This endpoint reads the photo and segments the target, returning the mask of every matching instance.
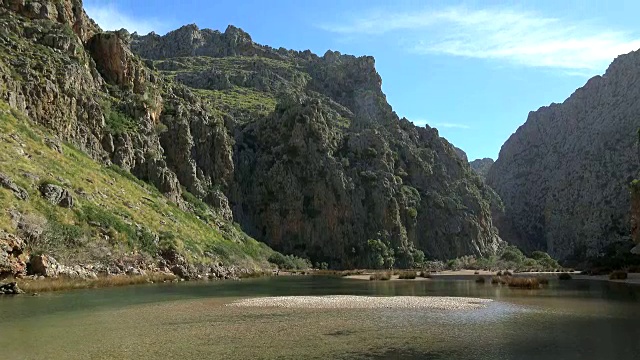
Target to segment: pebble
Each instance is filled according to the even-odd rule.
[[[422,309],[449,310],[470,310],[484,308],[493,300],[487,299],[463,297],[415,296],[403,296],[387,297],[365,296],[335,295],[337,296],[292,296],[252,298],[235,301],[225,306],[246,307],[263,307],[296,308],[341,309],[351,308],[356,309],[391,308]]]

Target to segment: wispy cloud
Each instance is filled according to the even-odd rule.
[[[440,128],[463,129],[469,129],[472,128],[468,125],[460,123],[440,122],[434,123],[429,121],[425,119],[409,119],[416,125],[421,126],[428,125],[432,127]]]
[[[602,71],[616,56],[640,48],[640,36],[622,31],[601,28],[590,22],[572,22],[558,18],[544,16],[534,12],[506,8],[472,9],[465,7],[453,7],[444,9],[409,12],[390,12],[376,11],[362,17],[349,19],[344,24],[326,24],[321,26],[324,30],[344,34],[356,34],[372,36],[402,31],[403,36],[414,39],[403,44],[409,51],[424,54],[436,54],[485,59],[501,60],[524,66],[562,69],[573,75],[594,71]]]
[[[433,126],[437,128],[449,128],[466,129],[470,129],[470,126],[464,124],[456,123],[434,123]]]
[[[103,30],[118,30],[124,28],[131,32],[137,32],[140,34],[146,34],[152,31],[162,34],[171,29],[168,22],[153,18],[145,18],[132,16],[125,13],[113,3],[101,1],[101,2],[89,3],[85,4],[85,10],[90,17],[96,21]]]

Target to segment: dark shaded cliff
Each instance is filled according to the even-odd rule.
[[[501,197],[505,205],[505,216],[496,218],[502,238],[526,249],[545,249],[555,257],[582,259],[600,254],[607,245],[620,241],[629,241],[629,220],[630,198],[628,185],[638,172],[638,163],[635,134],[640,124],[640,52],[633,52],[615,59],[603,76],[596,76],[575,92],[562,104],[553,104],[530,113],[526,122],[504,144],[496,161],[487,175],[487,182]]]

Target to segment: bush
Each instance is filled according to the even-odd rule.
[[[526,278],[522,277],[511,277],[506,280],[508,287],[520,288],[531,289],[538,289],[540,286],[540,279],[533,277]]]
[[[503,272],[504,277],[505,276],[511,276],[513,275],[510,271],[506,270]]]
[[[508,247],[504,249],[500,256],[500,259],[506,261],[511,262],[520,263],[525,257],[522,253],[517,247],[513,246],[508,246]]]
[[[609,279],[614,280],[624,280],[628,278],[628,274],[627,272],[622,270],[617,270],[619,271],[615,271],[609,274]]]
[[[268,263],[269,262],[278,266],[278,268],[288,270],[302,270],[310,268],[311,266],[310,262],[306,259],[301,258],[290,255],[284,255],[278,252],[274,252],[268,259]]]
[[[103,103],[103,108],[105,119],[106,130],[110,133],[115,135],[118,134],[129,133],[134,132],[138,130],[138,125],[134,119],[123,113],[113,108],[109,102]]]
[[[497,276],[493,276],[491,279],[491,284],[497,284],[501,283],[501,278]]]
[[[393,249],[388,247],[384,242],[378,239],[370,239],[367,243],[368,248],[369,260],[369,267],[374,269],[389,268],[395,264],[395,260],[394,253]]]
[[[415,271],[404,271],[399,274],[399,279],[415,279],[417,275]]]
[[[390,280],[391,276],[392,275],[388,272],[376,272],[370,276],[370,280]]]
[[[558,275],[558,279],[561,280],[571,280],[572,278],[572,277],[569,273],[563,272]]]

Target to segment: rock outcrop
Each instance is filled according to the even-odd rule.
[[[52,204],[67,208],[72,208],[74,204],[74,200],[73,197],[68,190],[60,186],[53,184],[47,183],[43,183],[39,188],[42,197]]]
[[[482,159],[478,159],[474,160],[469,163],[470,166],[483,180],[487,178],[486,177],[491,167],[494,163],[494,160],[490,158],[484,158]]]
[[[28,200],[29,196],[28,192],[23,188],[14,183],[10,177],[4,174],[0,173],[0,186],[10,190],[18,199],[23,200]]]
[[[487,175],[487,182],[501,197],[505,205],[505,217],[496,219],[502,238],[528,250],[542,249],[559,258],[582,258],[599,254],[609,243],[629,240],[629,210],[631,205],[628,185],[638,175],[637,130],[640,126],[640,88],[636,85],[640,79],[640,52],[633,52],[615,59],[604,75],[593,77],[581,88],[577,90],[562,104],[553,104],[530,113],[526,123],[515,132],[502,147],[499,157]]]
[[[22,239],[14,235],[6,233],[0,230],[0,279],[11,276],[12,277],[18,277],[26,274],[25,251],[25,244]]]
[[[635,242],[636,246],[631,250],[632,253],[640,255],[640,180],[634,180],[630,185],[630,192],[631,202],[630,213],[630,217],[631,239]]]

